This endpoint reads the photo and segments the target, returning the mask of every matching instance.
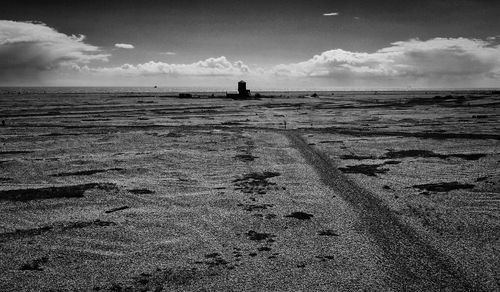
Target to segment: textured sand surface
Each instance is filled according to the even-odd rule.
[[[241,101],[221,99],[179,99],[151,93],[47,94],[2,92],[0,115],[8,124],[0,129],[0,291],[90,290],[111,291],[224,291],[441,290],[496,290],[499,286],[500,195],[499,190],[500,128],[497,96],[482,92],[428,93],[324,93],[318,98],[305,98],[300,94],[282,94],[281,98]]]

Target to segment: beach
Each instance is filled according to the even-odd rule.
[[[65,290],[88,291],[338,291],[366,290],[383,291],[494,291],[500,289],[500,93],[489,90],[435,91],[372,91],[262,92],[260,97],[234,100],[219,92],[194,92],[190,98],[179,98],[179,92],[157,90],[51,89],[8,88],[0,91],[0,118],[6,122],[0,129],[0,284],[1,291],[34,291]]]

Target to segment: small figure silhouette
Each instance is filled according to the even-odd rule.
[[[2,126],[5,126],[6,125],[5,120],[2,120]]]

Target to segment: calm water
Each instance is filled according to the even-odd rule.
[[[73,94],[126,93],[171,93],[173,94],[181,92],[202,93],[208,94],[215,93],[223,93],[236,90],[236,88],[208,87],[160,87],[156,88],[152,87],[0,87],[0,95],[25,94]],[[376,91],[380,92],[383,91],[387,93],[392,92],[421,92],[426,91],[430,92],[445,91],[469,91],[474,92],[486,90],[499,90],[497,89],[436,89],[416,89],[408,90],[403,88],[399,89],[377,89],[369,90],[365,89],[347,88],[338,89],[330,88],[306,89],[298,90],[297,89],[291,90],[285,88],[263,89],[251,89],[253,93],[272,93],[276,94],[297,93],[311,93],[316,92],[329,93],[342,91],[343,92],[360,92],[372,93]]]

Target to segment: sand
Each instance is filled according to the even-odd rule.
[[[499,262],[500,206],[499,168],[500,149],[499,96],[481,92],[352,92],[318,93],[319,98],[307,98],[305,93],[272,93],[278,97],[253,100],[232,100],[220,98],[182,99],[151,93],[35,94],[2,93],[0,115],[7,125],[0,128],[0,244],[1,260],[0,291],[88,290],[105,291],[228,291],[437,290],[495,290],[500,288]]]

